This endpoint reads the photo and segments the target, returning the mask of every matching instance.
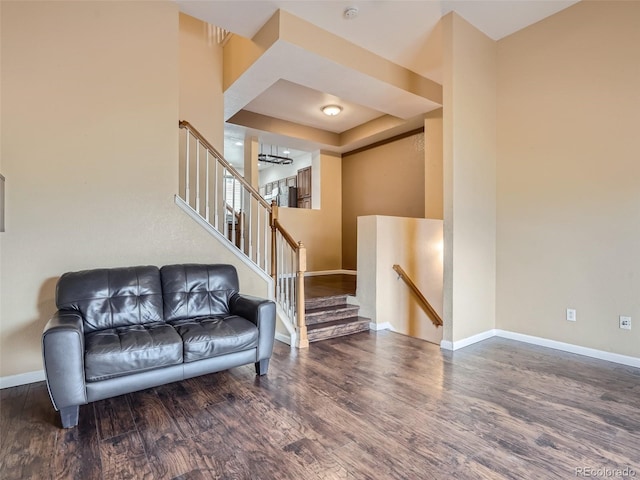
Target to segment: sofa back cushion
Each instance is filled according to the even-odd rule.
[[[207,317],[229,314],[229,299],[239,290],[237,272],[234,266],[223,264],[181,264],[164,266],[160,268],[164,303],[164,321],[171,321],[199,317]]]
[[[84,320],[85,333],[111,328],[162,321],[163,313],[162,291],[158,267],[152,266],[138,266],[124,268],[98,269],[66,273],[62,275],[57,284],[56,301],[59,310],[74,310],[80,312]]]

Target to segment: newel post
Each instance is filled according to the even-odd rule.
[[[307,333],[307,328],[305,318],[305,304],[304,281],[304,275],[307,269],[306,260],[306,249],[301,241],[298,242],[297,255],[298,270],[296,279],[297,281],[297,286],[296,290],[297,294],[296,303],[297,312],[298,348],[308,348],[309,344]]]

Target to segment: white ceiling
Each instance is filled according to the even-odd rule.
[[[440,17],[452,11],[456,12],[492,39],[498,40],[574,4],[576,0],[316,0],[176,0],[182,12],[246,37],[252,38],[279,8],[422,76],[441,83],[441,59],[425,53]],[[302,55],[287,46],[271,49],[252,66],[253,70],[225,93],[225,119],[239,111],[245,110],[333,132],[341,132],[384,114],[405,118],[434,108],[426,99],[403,96],[393,89],[363,82],[363,74],[347,68],[338,68],[318,56]],[[225,136],[242,137],[247,133],[259,136],[262,143],[309,151],[323,147],[315,144],[231,125],[225,129]],[[334,118],[324,117],[318,107],[328,103],[338,103],[344,107],[343,114]],[[346,7],[358,7],[357,19],[345,19],[343,13]],[[236,160],[230,148],[225,141],[225,156],[234,163],[242,164],[242,157]]]
[[[252,112],[270,116],[312,127],[339,133],[379,117],[384,113],[351,102],[346,99],[306,87],[286,80],[280,79],[265,91],[246,105],[244,109]],[[343,107],[343,111],[337,117],[327,117],[320,108],[330,104],[337,104]]]

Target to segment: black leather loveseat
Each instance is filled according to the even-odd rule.
[[[273,347],[275,328],[275,304],[271,301],[239,294],[237,271],[230,265],[181,264],[165,266],[159,269],[154,266],[89,270],[64,274],[57,283],[56,300],[58,310],[45,327],[42,338],[43,361],[48,388],[54,408],[59,411],[64,429],[78,424],[79,405],[208,373],[215,372],[255,362],[256,374],[266,374]]]

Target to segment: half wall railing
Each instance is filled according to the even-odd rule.
[[[304,313],[304,275],[306,268],[306,250],[301,242],[296,242],[277,219],[278,211],[277,205],[268,203],[248,181],[187,121],[179,121],[180,169],[179,191],[175,202],[210,232],[242,256],[258,272],[273,279],[273,297],[277,304],[280,316],[291,335],[292,343],[301,348],[308,346]]]

